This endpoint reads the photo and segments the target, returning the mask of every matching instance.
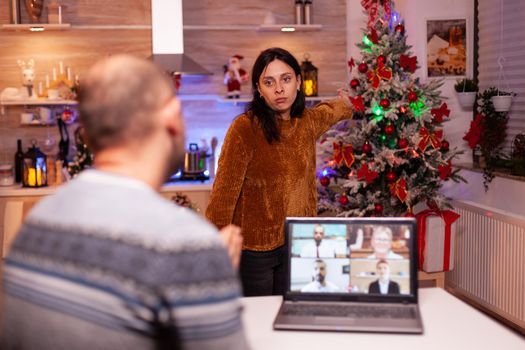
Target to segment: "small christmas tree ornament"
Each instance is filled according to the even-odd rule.
[[[324,177],[321,177],[319,181],[320,181],[321,185],[326,187],[327,186],[330,184],[330,178],[326,176],[322,176]]]
[[[368,66],[367,64],[363,62],[358,65],[358,71],[362,73],[366,73],[368,70]]]
[[[384,209],[382,204],[378,203],[377,202],[374,206],[374,210],[376,213],[377,214],[381,215]]]
[[[377,63],[380,64],[385,64],[386,62],[386,57],[383,55],[381,55],[377,57]]]
[[[388,171],[390,172],[387,172],[386,177],[387,181],[390,183],[394,182],[395,180],[396,182],[397,177],[396,173],[392,171]]]
[[[395,127],[391,124],[390,124],[386,126],[384,130],[386,135],[392,135],[395,131]]]
[[[390,102],[389,100],[385,98],[380,101],[380,106],[386,109],[387,108],[390,106]]]
[[[395,32],[400,34],[403,35],[404,35],[405,31],[405,28],[403,24],[397,24],[395,28]]]
[[[349,202],[349,200],[347,196],[345,195],[341,195],[339,198],[339,203],[344,206],[346,206]]]
[[[356,89],[360,84],[359,80],[357,79],[352,79],[350,83],[351,88]]]
[[[406,148],[406,146],[407,148],[409,143],[407,139],[403,138],[402,138],[398,140],[398,147],[402,149]]]
[[[368,154],[372,152],[372,147],[369,142],[365,142],[363,145],[362,150],[365,154]]]
[[[443,140],[441,143],[441,150],[445,152],[449,150],[450,145],[448,141],[447,140]]]
[[[408,101],[411,102],[416,102],[418,99],[418,95],[414,91],[410,91],[407,96]]]

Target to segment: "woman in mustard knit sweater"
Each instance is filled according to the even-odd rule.
[[[317,199],[315,170],[316,140],[336,122],[353,117],[347,99],[340,99],[322,103],[310,109],[305,108],[305,97],[301,88],[301,71],[297,60],[286,50],[279,48],[271,48],[262,52],[256,60],[252,72],[253,99],[246,112],[235,119],[226,134],[218,164],[218,169],[206,214],[207,218],[220,228],[232,223],[242,228],[243,240],[240,273],[245,296],[285,294],[285,254],[284,221],[286,216],[315,216]]]

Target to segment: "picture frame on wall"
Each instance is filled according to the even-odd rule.
[[[467,20],[464,18],[457,19],[426,19],[426,76],[429,78],[451,78],[466,77],[468,70],[467,64],[468,50]]]

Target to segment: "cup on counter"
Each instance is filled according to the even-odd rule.
[[[14,183],[13,166],[10,164],[0,164],[0,186],[9,186],[14,185]]]
[[[48,99],[55,99],[53,100],[59,99],[59,90],[57,89],[48,89],[47,91],[48,95]]]
[[[50,108],[42,107],[39,108],[40,122],[43,124],[49,124],[53,122],[52,117],[52,112]]]
[[[20,118],[20,123],[23,124],[30,124],[33,122],[34,118],[34,114],[30,112],[22,112]]]

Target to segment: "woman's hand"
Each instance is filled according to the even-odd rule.
[[[223,227],[219,232],[223,240],[223,242],[228,252],[232,265],[234,269],[238,269],[240,262],[243,238],[239,227],[230,224],[230,225]]]

